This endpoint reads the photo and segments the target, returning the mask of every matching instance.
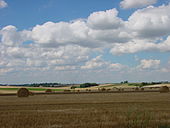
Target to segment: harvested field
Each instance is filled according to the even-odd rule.
[[[144,93],[115,93],[77,94],[71,94],[49,95],[36,95],[32,97],[24,98],[19,98],[16,96],[4,96],[0,97],[0,126],[3,128],[64,128],[72,127],[77,128],[88,128],[86,127],[95,128],[144,128],[170,128],[170,93],[162,93],[156,92],[148,93],[150,92]]]
[[[30,91],[37,92],[44,92],[48,89],[52,89],[50,90],[55,91],[57,92],[60,91],[64,91],[64,89],[62,88],[50,88],[42,87],[44,88],[38,87],[22,87],[8,86],[0,86],[0,94],[16,93],[18,92],[16,91],[20,88],[26,88]]]

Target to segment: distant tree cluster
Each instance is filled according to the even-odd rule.
[[[77,88],[77,86],[71,86],[71,89],[73,89]]]
[[[149,85],[163,84],[168,84],[170,82],[166,81],[161,81],[159,82],[149,82],[135,83],[128,83],[128,86],[136,86],[141,87]]]
[[[0,86],[23,86],[36,87],[56,87],[57,86],[58,87],[63,86],[61,87],[66,86],[70,86],[70,84],[66,84],[56,83],[32,83],[30,84],[0,84]]]
[[[143,87],[144,86],[149,85],[162,84],[168,84],[170,82],[166,81],[162,81],[158,82],[143,82],[141,83]]]
[[[122,81],[121,84],[125,84],[129,82],[127,81]]]
[[[32,84],[27,84],[27,86],[38,87],[54,87],[60,85],[60,83],[34,83]]]
[[[98,86],[98,84],[94,83],[82,83],[84,84],[80,84],[80,88],[85,88],[94,86]]]

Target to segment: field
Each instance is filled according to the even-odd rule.
[[[94,93],[80,94],[66,94],[44,95],[40,95],[30,96],[27,98],[19,98],[15,96],[0,96],[0,127],[3,128],[170,128],[170,93],[148,92],[139,93],[100,93],[92,94]]]
[[[20,88],[21,88],[23,87],[12,86],[0,86],[0,94],[16,93],[18,92],[16,91]],[[43,87],[25,87],[23,88],[27,88],[29,91],[36,92],[45,92],[48,88],[49,90],[49,88]],[[60,91],[58,92],[63,91],[64,91],[64,88],[50,88],[51,90],[56,92]]]
[[[50,89],[54,92],[63,92],[64,90],[77,91],[84,91],[89,90],[94,91],[98,91],[98,89],[105,88],[107,90],[117,91],[119,89],[124,89],[124,91],[133,91],[135,90],[133,89],[137,87],[132,85],[130,86],[127,85],[129,84],[102,84],[98,86],[96,86],[85,88],[79,88],[71,89],[71,86],[63,87],[28,87],[24,86],[23,87],[23,88],[27,88],[29,91],[37,93],[35,92],[42,92],[40,93],[47,91],[45,90]],[[0,86],[0,95],[3,94],[7,94],[11,93],[16,94],[18,89],[22,87],[22,86],[4,86]],[[156,87],[167,86],[170,88],[170,84],[159,84],[157,85],[152,85],[143,87],[146,89],[144,90],[151,91],[155,91],[153,90],[157,91],[160,89]]]

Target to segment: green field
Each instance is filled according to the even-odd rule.
[[[82,94],[72,94],[40,95],[30,96],[27,98],[19,98],[16,96],[0,96],[0,126],[3,128],[170,128],[170,93],[164,93],[154,92],[148,93],[114,93]]]
[[[28,90],[33,91],[46,91],[48,89],[42,88],[27,88]],[[15,91],[16,89],[16,91],[20,88],[0,88],[0,90],[8,90],[11,91],[9,90],[13,91],[11,90]],[[50,89],[53,91],[64,91],[64,89]]]

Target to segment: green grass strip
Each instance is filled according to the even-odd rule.
[[[28,90],[33,91],[46,91],[48,89],[42,88],[27,88]],[[19,89],[20,88],[0,88],[0,90],[8,90],[15,91]],[[53,91],[64,91],[64,89],[50,89]]]

